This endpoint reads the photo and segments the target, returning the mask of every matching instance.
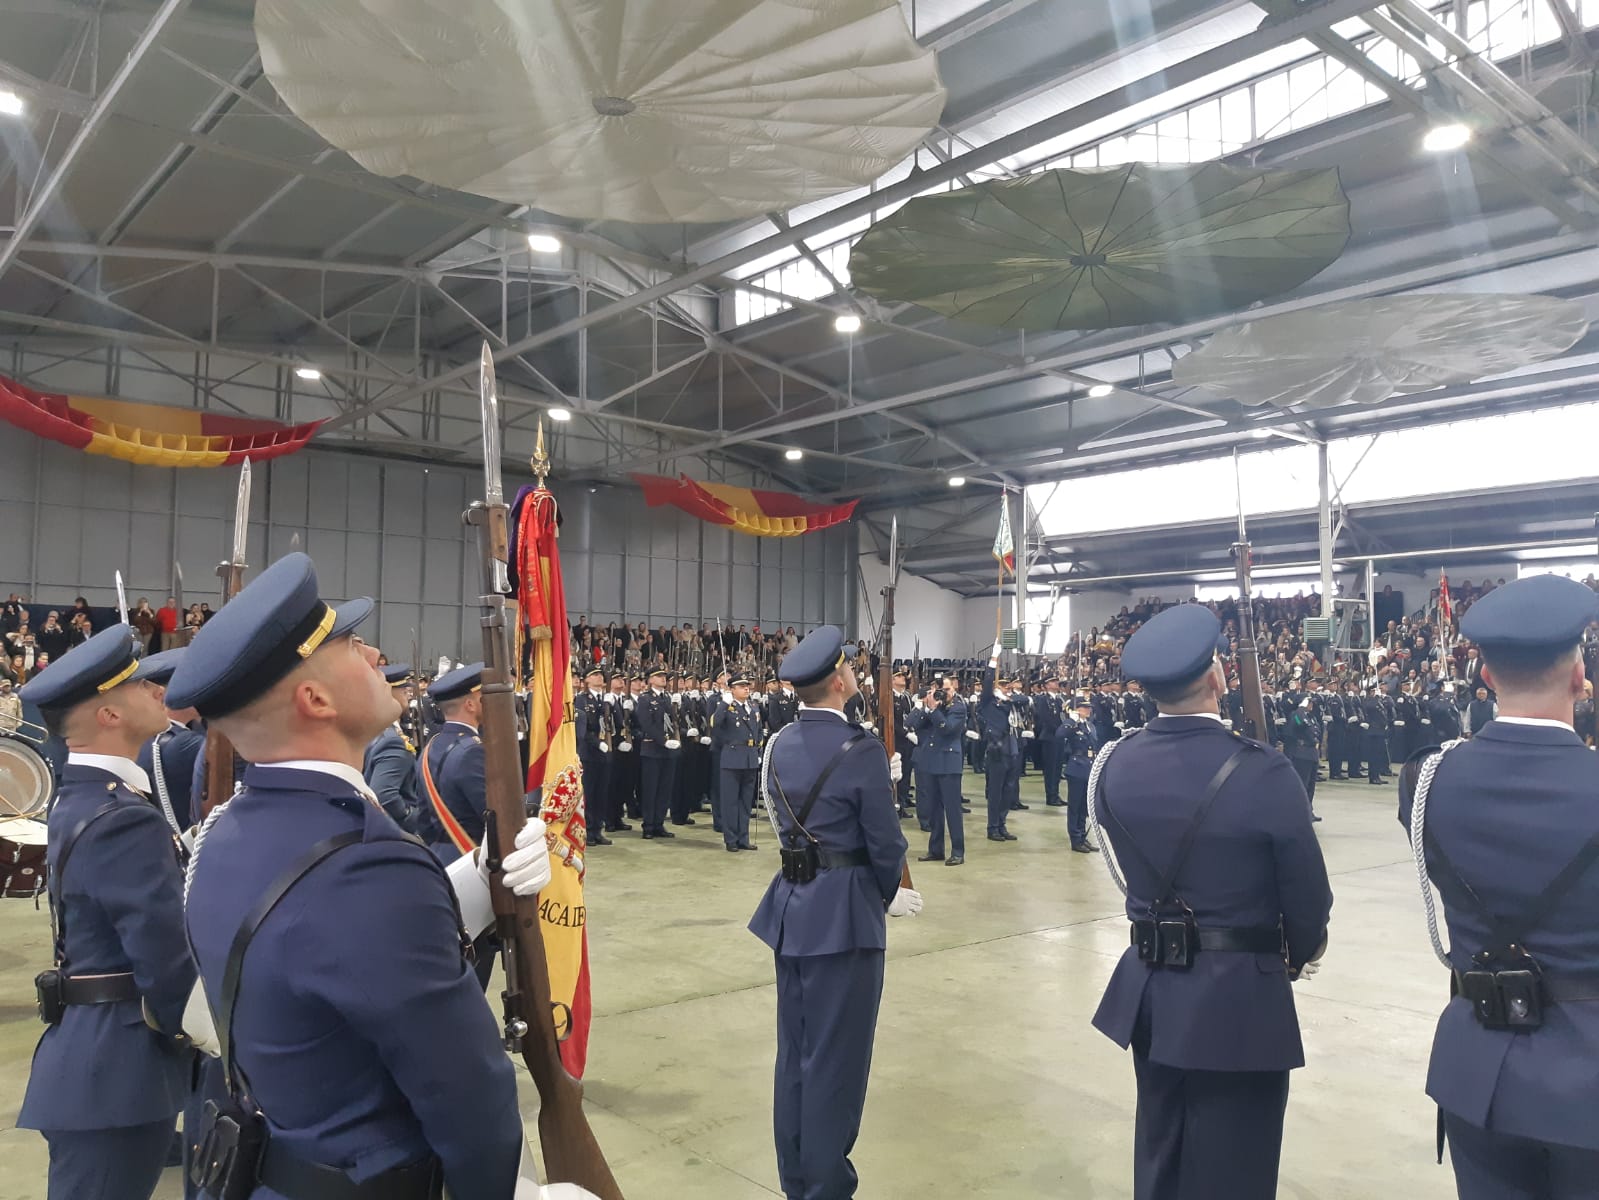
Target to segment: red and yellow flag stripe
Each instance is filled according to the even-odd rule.
[[[859,500],[832,506],[815,504],[793,494],[693,480],[683,475],[675,479],[645,474],[633,474],[650,506],[671,505],[708,522],[731,527],[755,536],[787,537],[811,532],[849,520]]]

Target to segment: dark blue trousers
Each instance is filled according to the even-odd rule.
[[[676,756],[668,757],[642,757],[641,762],[641,802],[643,831],[647,833],[658,833],[664,830],[668,811],[674,795],[674,786],[678,764]]]
[[[1135,1034],[1134,1057],[1137,1092],[1135,1135],[1134,1200],[1276,1200],[1284,1114],[1289,1090],[1289,1072],[1228,1072],[1179,1069],[1152,1062],[1139,1051]]]
[[[1003,749],[991,747],[986,751],[985,794],[987,805],[987,831],[990,835],[1005,832],[1006,822],[1014,797],[1018,795],[1020,771],[1019,756],[1006,753]]]
[[[918,813],[928,820],[929,838],[928,853],[934,856],[944,856],[945,826],[949,827],[950,855],[964,857],[964,838],[960,774],[923,774]]]
[[[884,951],[859,949],[836,954],[802,957],[775,955],[778,1035],[774,1098],[774,1130],[780,1179],[787,1200],[847,1200],[855,1195],[857,1176],[848,1156],[858,1135],[866,1095],[876,1023],[884,976]]]
[[[1599,1193],[1599,1151],[1540,1142],[1485,1130],[1445,1112],[1444,1121],[1459,1200],[1589,1200]]]
[[[1039,751],[1046,803],[1055,805],[1060,801],[1059,788],[1062,770],[1062,761],[1061,746],[1059,740],[1053,737],[1045,737],[1039,740]]]
[[[612,818],[610,807],[609,755],[604,753],[580,755],[583,777],[584,815],[587,829],[603,831],[611,826],[620,817]]]
[[[161,1176],[176,1126],[175,1116],[139,1126],[98,1130],[42,1131],[49,1148],[48,1200],[149,1200]]]
[[[726,847],[733,848],[750,846],[750,815],[760,768],[721,768],[718,802],[721,829]]]
[[[1067,780],[1067,823],[1070,843],[1075,846],[1085,841],[1087,837],[1088,778],[1071,776]]]

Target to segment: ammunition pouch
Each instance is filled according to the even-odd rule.
[[[818,849],[812,842],[796,847],[781,846],[780,853],[782,878],[787,882],[793,884],[805,884],[814,880],[820,867]]]
[[[1492,1030],[1530,1030],[1542,1027],[1546,998],[1542,971],[1536,960],[1523,949],[1494,956],[1483,954],[1475,956],[1473,969],[1455,974],[1455,984],[1458,994],[1467,999],[1479,1024]]]
[[[1132,940],[1138,951],[1139,960],[1153,967],[1180,970],[1191,968],[1199,948],[1199,931],[1192,911],[1183,904],[1152,911],[1149,917],[1132,921]]]
[[[198,1137],[193,1139],[196,1149],[188,1168],[189,1182],[214,1200],[247,1200],[257,1187],[267,1144],[267,1127],[260,1114],[230,1098],[206,1101]]]
[[[58,1025],[64,1017],[66,1006],[64,995],[65,976],[58,969],[50,969],[38,974],[35,979],[38,1013],[41,1020],[48,1026]]]

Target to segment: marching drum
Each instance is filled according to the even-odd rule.
[[[14,737],[0,736],[0,820],[35,815],[44,812],[55,791],[54,775],[47,761],[27,742]]]
[[[46,825],[41,821],[13,818],[0,821],[0,898],[34,898],[44,890],[47,876],[46,856],[47,852]]]

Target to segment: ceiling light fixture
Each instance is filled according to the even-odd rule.
[[[558,253],[562,248],[562,242],[555,236],[542,233],[530,233],[527,238],[530,250],[536,253],[549,254]]]
[[[1424,150],[1435,153],[1457,150],[1465,146],[1472,139],[1472,129],[1459,121],[1432,126],[1425,135],[1422,144]]]
[[[962,487],[966,484],[966,480],[965,476],[955,475],[948,478],[948,485],[952,488],[958,488]]]
[[[7,89],[0,89],[0,115],[13,116],[23,116],[26,106],[22,97],[14,91]]]
[[[1273,430],[1266,428],[1257,428],[1250,431],[1250,437],[1262,440],[1267,439],[1273,436]]]
[[[787,461],[794,462],[800,461],[804,458],[804,454],[802,450],[797,448],[791,448],[786,450],[784,456]]]
[[[547,410],[548,415],[552,421],[562,423],[570,421],[572,413],[569,409],[562,407],[552,407]]]
[[[861,318],[855,314],[846,313],[838,315],[834,321],[834,327],[837,332],[848,334],[856,333],[861,329],[862,323]]]
[[[320,381],[323,377],[323,372],[319,369],[313,366],[302,366],[295,369],[295,375],[298,379],[309,382]]]
[[[1114,386],[1109,384],[1098,384],[1089,388],[1087,395],[1091,398],[1104,398],[1110,396],[1115,390]]]

